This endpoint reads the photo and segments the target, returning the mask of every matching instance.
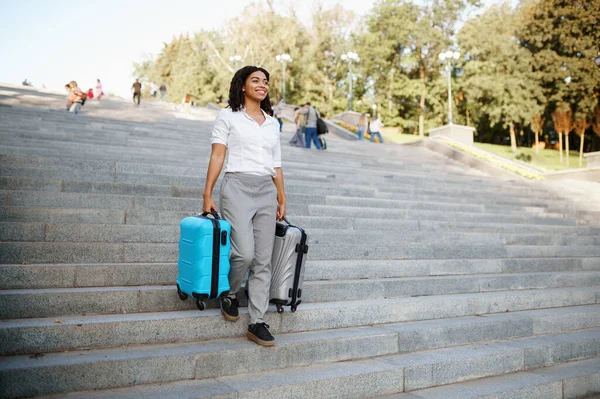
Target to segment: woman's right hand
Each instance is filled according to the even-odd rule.
[[[216,205],[211,196],[204,196],[204,198],[202,210],[204,212],[211,213],[212,210],[217,211],[217,209]]]

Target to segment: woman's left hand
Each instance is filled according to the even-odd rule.
[[[286,217],[286,206],[285,202],[283,203],[278,203],[277,210],[277,221],[281,221],[282,219]]]

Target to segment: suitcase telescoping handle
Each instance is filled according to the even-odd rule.
[[[212,208],[210,214],[216,219],[220,219],[219,215],[217,211],[213,209]],[[204,212],[200,215],[204,217],[205,217],[209,215],[209,212]]]

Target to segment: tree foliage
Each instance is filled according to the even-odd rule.
[[[455,122],[475,125],[479,140],[502,142],[510,135],[514,149],[524,136],[518,137],[516,132],[533,131],[545,139],[552,129],[552,114],[562,102],[572,109],[574,119],[593,121],[593,109],[599,106],[600,69],[593,60],[600,54],[600,0],[523,0],[516,8],[506,4],[480,9],[478,0],[378,0],[363,18],[340,5],[328,7],[316,3],[310,24],[303,24],[292,6],[282,7],[283,3],[269,0],[255,3],[230,20],[219,31],[204,31],[177,37],[165,45],[160,53],[146,61],[134,65],[136,75],[148,82],[167,85],[170,100],[178,102],[187,93],[199,104],[227,97],[229,82],[234,70],[248,64],[262,66],[271,72],[272,99],[281,96],[284,73],[287,102],[297,104],[310,101],[329,115],[344,111],[348,106],[351,86],[355,111],[370,112],[373,106],[388,126],[398,126],[404,132],[423,134],[430,128],[446,123],[448,101],[455,110]],[[448,98],[446,75],[438,54],[449,49],[459,50],[462,56],[451,69],[453,98]],[[349,65],[341,56],[349,51],[359,53],[360,63]],[[276,54],[288,53],[294,61],[284,66],[276,60]],[[243,62],[229,61],[235,55],[241,56]],[[467,11],[476,15],[465,21]]]
[[[476,115],[475,122],[479,115],[484,114],[490,125],[500,124],[510,130],[511,145],[516,152],[515,126],[529,125],[533,116],[542,112],[543,94],[536,77],[531,68],[532,57],[529,51],[520,46],[515,36],[518,24],[518,20],[508,5],[504,5],[491,8],[479,18],[469,21],[458,35],[461,46],[467,52],[460,86],[468,101],[475,101],[479,103],[479,111]]]

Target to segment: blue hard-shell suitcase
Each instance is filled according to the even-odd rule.
[[[228,277],[230,266],[229,258],[231,245],[230,241],[231,225],[213,211],[213,217],[208,217],[208,212],[198,216],[184,218],[180,224],[179,256],[178,265],[177,290],[180,299],[185,300],[190,296],[196,300],[197,307],[203,311],[205,307],[204,300],[216,298],[226,295],[230,288]]]

